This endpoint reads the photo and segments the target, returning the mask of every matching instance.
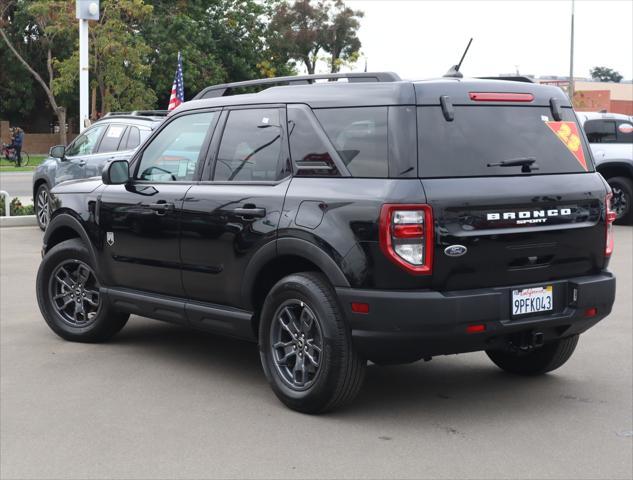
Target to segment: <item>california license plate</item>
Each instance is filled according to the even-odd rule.
[[[546,286],[544,287],[535,287],[523,289],[517,289],[512,291],[512,315],[516,316],[553,310],[553,286]]]

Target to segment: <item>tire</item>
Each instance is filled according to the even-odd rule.
[[[28,166],[30,159],[29,155],[25,152],[21,152],[21,160],[19,164],[17,164],[17,158],[16,161],[16,165],[19,167],[23,167]]]
[[[520,375],[529,376],[544,374],[560,367],[570,358],[574,351],[578,342],[579,335],[574,335],[560,340],[547,343],[542,347],[528,352],[513,352],[502,350],[489,350],[485,352],[488,356],[498,367],[507,372]]]
[[[34,201],[34,205],[36,218],[39,228],[44,231],[46,228],[50,220],[50,191],[48,186],[45,182],[38,187]]]
[[[354,399],[363,384],[367,362],[354,349],[350,331],[345,322],[334,292],[323,275],[309,272],[290,275],[279,281],[270,291],[262,309],[259,336],[260,357],[264,372],[275,394],[288,408],[305,413],[321,413],[341,407]],[[302,372],[297,370],[297,362],[303,362],[305,368]],[[278,346],[285,343],[285,347]]]
[[[618,216],[614,224],[623,225],[629,225],[633,224],[633,182],[631,179],[624,177],[612,177],[607,180],[613,191],[613,195],[612,204]]]
[[[99,290],[99,282],[95,274],[91,258],[85,246],[77,239],[69,239],[55,246],[44,256],[39,268],[36,281],[37,300],[41,312],[47,324],[54,332],[65,340],[90,343],[107,341],[124,327],[130,315],[114,311],[100,296],[91,293]],[[62,304],[68,305],[62,310],[58,307]]]

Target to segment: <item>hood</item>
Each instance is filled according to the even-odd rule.
[[[58,194],[84,193],[88,193],[92,192],[100,186],[103,185],[102,181],[100,177],[92,177],[85,179],[71,180],[60,183],[52,188],[51,193]]]

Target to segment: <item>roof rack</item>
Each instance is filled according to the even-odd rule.
[[[353,73],[334,73],[294,76],[278,77],[221,84],[206,87],[195,96],[194,100],[206,98],[210,98],[233,95],[233,90],[239,88],[263,86],[288,85],[305,85],[314,83],[317,80],[329,80],[346,79],[350,82],[389,82],[400,81],[401,79],[396,73],[390,72],[357,72]]]
[[[102,118],[117,116],[154,116],[152,117],[161,116],[167,116],[169,110],[136,110],[134,111],[130,111],[110,112],[106,113]]]

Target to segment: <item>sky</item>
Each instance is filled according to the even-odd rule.
[[[363,53],[367,60],[369,71],[394,71],[407,80],[441,76],[453,65],[457,63],[470,37],[475,38],[461,69],[465,76],[483,76],[518,72],[537,75],[569,75],[571,0],[494,1],[370,0],[345,0],[348,6],[365,12],[359,32]],[[575,77],[589,77],[589,69],[595,66],[606,66],[617,70],[627,79],[633,78],[633,0],[575,0],[575,40],[574,73]],[[365,63],[362,57],[352,70],[361,72]],[[327,66],[323,65],[316,71],[326,71]]]

